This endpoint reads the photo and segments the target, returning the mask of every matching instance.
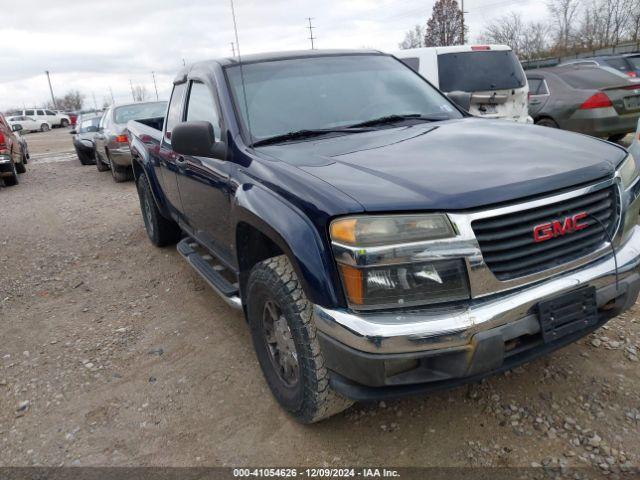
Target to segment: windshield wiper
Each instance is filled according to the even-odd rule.
[[[405,120],[410,120],[414,119],[429,122],[447,120],[451,117],[447,115],[441,115],[425,116],[416,113],[414,114],[399,114],[389,115],[366,121],[351,125],[350,128],[365,127],[369,127],[394,123]]]
[[[290,141],[316,137],[330,133],[360,133],[373,131],[371,130],[373,129],[345,127],[338,128],[316,129],[304,129],[290,132],[259,140],[253,143],[252,146],[262,146],[285,142]]]

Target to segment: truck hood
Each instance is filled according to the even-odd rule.
[[[594,138],[544,127],[483,119],[468,118],[444,122],[421,124],[411,126],[258,148],[258,152],[295,166],[335,187],[360,203],[366,211],[463,210],[522,199],[581,185],[612,175],[626,154],[624,149]]]

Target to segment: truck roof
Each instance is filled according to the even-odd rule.
[[[441,47],[426,47],[407,49],[395,51],[394,54],[399,57],[404,57],[422,53],[434,52],[438,55],[454,53],[459,53],[476,51],[480,47],[488,47],[489,50],[494,51],[507,51],[512,50],[510,46],[495,44],[475,44],[473,45],[460,45]]]
[[[338,55],[352,55],[373,54],[386,55],[378,50],[358,49],[324,49],[322,50],[300,50],[268,52],[246,55],[242,55],[242,64],[292,59],[295,58],[305,58]],[[220,58],[195,62],[187,65],[180,70],[174,80],[174,83],[180,83],[185,80],[188,73],[194,70],[208,70],[215,64],[222,66],[227,66],[239,64],[238,57],[223,57]]]

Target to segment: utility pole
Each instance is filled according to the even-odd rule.
[[[132,96],[132,98],[134,102],[136,101],[135,98],[134,90],[131,78],[130,80],[130,85]]]
[[[468,12],[465,12],[464,5],[464,0],[461,0],[462,25],[461,40],[461,44],[464,45],[465,43],[465,14]]]
[[[154,84],[155,91],[156,97],[157,102],[159,98],[158,93],[156,80],[155,76],[155,72],[152,71],[152,73]]]
[[[312,26],[312,22],[313,18],[311,17],[307,17],[308,23],[309,24],[308,27],[310,34],[309,41],[310,39],[311,44],[311,48],[312,50],[315,49],[314,42],[317,38],[313,36],[313,31],[315,27]]]
[[[94,105],[94,111],[96,112],[98,111],[97,106],[96,98],[95,96],[95,92],[92,92],[92,94]]]
[[[234,42],[230,42],[231,47],[232,51],[232,55],[235,59],[236,54],[235,53],[235,46]]]
[[[47,78],[51,96],[53,107],[55,111],[57,108],[56,100],[54,94],[50,78],[49,71],[45,71]]]
[[[109,87],[110,97],[111,95],[112,106],[116,104],[115,103],[113,92],[111,87]]]

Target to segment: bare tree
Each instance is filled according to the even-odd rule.
[[[555,30],[558,46],[567,51],[572,43],[572,37],[574,22],[577,15],[580,4],[580,0],[547,0],[547,7],[551,15]]]
[[[498,18],[489,24],[481,36],[482,42],[491,43],[504,44],[510,46],[519,57],[523,59],[529,59],[538,57],[543,55],[548,48],[548,27],[544,24],[540,22],[535,22],[525,23],[520,14],[513,12]]]
[[[399,49],[406,49],[424,47],[424,37],[425,35],[423,27],[418,24],[416,24],[412,30],[406,32],[404,40],[399,44]]]
[[[134,86],[132,91],[133,93],[134,101],[138,102],[142,102],[146,100],[148,95],[147,88],[143,85],[137,85],[135,86]]]
[[[424,42],[425,46],[448,46],[457,44],[463,36],[463,15],[456,0],[438,0],[433,7],[432,15],[427,24]]]
[[[632,2],[632,6],[629,12],[630,13],[629,22],[629,36],[634,42],[638,42],[640,39],[640,0],[635,0]]]
[[[47,102],[47,108],[52,109],[56,108],[63,111],[74,111],[81,110],[83,103],[84,99],[84,95],[77,90],[71,90],[62,97],[56,97],[56,105],[54,106],[51,102]]]

